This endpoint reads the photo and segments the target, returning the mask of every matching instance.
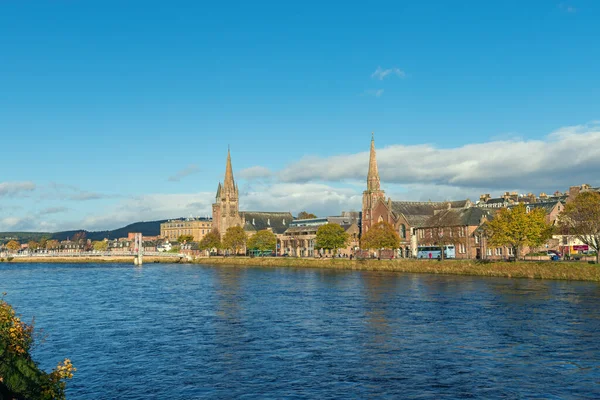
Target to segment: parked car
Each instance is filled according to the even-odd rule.
[[[553,255],[557,255],[559,258],[562,257],[562,253],[560,251],[554,250],[548,250],[547,253],[547,255],[551,256]]]

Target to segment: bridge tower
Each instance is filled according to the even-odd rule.
[[[143,237],[142,233],[135,233],[134,240],[134,252],[138,254],[134,254],[134,265],[142,266],[143,262]]]

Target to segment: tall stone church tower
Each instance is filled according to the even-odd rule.
[[[385,192],[381,190],[375,149],[374,134],[372,136],[370,151],[369,167],[367,179],[367,190],[363,192],[362,209],[362,229],[361,234],[365,234],[371,226],[377,223],[374,219],[374,211],[380,200],[385,202]]]
[[[239,192],[234,180],[231,162],[231,156],[228,148],[225,177],[223,184],[219,183],[216,195],[216,200],[213,206],[213,220],[212,224],[213,228],[218,230],[222,237],[228,228],[234,226],[243,226],[243,222],[239,212]]]

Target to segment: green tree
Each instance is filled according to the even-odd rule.
[[[94,241],[92,244],[94,250],[97,251],[107,251],[108,247],[108,242],[106,241]]]
[[[562,213],[559,217],[559,224],[564,234],[573,235],[596,251],[596,263],[600,262],[600,194],[593,192],[582,192],[572,201],[567,203]]]
[[[310,219],[317,218],[317,216],[315,214],[306,212],[307,211],[303,211],[298,214],[297,219],[301,220],[306,219]]]
[[[398,234],[392,225],[384,221],[382,221],[371,227],[361,238],[361,247],[364,249],[397,249],[400,245],[400,239]]]
[[[222,244],[224,249],[231,249],[236,255],[239,249],[243,248],[246,243],[247,239],[247,235],[242,227],[238,226],[234,226],[229,228],[228,228],[223,238]]]
[[[40,369],[29,353],[34,341],[34,331],[33,326],[22,322],[13,309],[4,299],[5,292],[0,299],[0,398],[14,399],[40,399],[44,400],[57,399],[65,399],[66,380],[72,378],[75,369],[68,358],[59,364],[53,372],[47,373]]]
[[[191,235],[180,235],[177,240],[179,243],[183,243],[192,242],[194,239],[195,238]]]
[[[14,251],[18,251],[19,250],[21,246],[20,243],[14,240],[10,240],[5,246],[8,250]]]
[[[215,229],[205,235],[199,244],[199,248],[202,250],[220,249],[222,246],[221,240],[219,232]]]
[[[326,224],[319,227],[316,234],[316,241],[315,248],[322,249],[333,250],[334,255],[338,249],[343,247],[347,245],[349,238],[349,236],[343,228],[337,224],[333,223],[331,224]]]
[[[525,204],[520,204],[515,207],[500,209],[493,219],[486,224],[486,234],[488,237],[488,244],[491,246],[506,246],[512,248],[513,254],[517,257],[521,257],[521,252],[524,247],[537,247],[542,245],[552,234],[552,228],[546,221],[546,212],[541,208],[534,208],[528,212]]]
[[[247,245],[248,249],[257,250],[262,252],[271,251],[275,251],[276,249],[277,240],[276,235],[272,232],[268,230],[261,230],[256,233],[249,238]]]

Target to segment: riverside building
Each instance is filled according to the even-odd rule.
[[[193,236],[195,242],[201,241],[207,233],[211,232],[212,226],[212,219],[208,218],[188,218],[184,219],[180,219],[170,220],[160,224],[160,236],[171,241],[175,241],[182,235],[189,235]]]

